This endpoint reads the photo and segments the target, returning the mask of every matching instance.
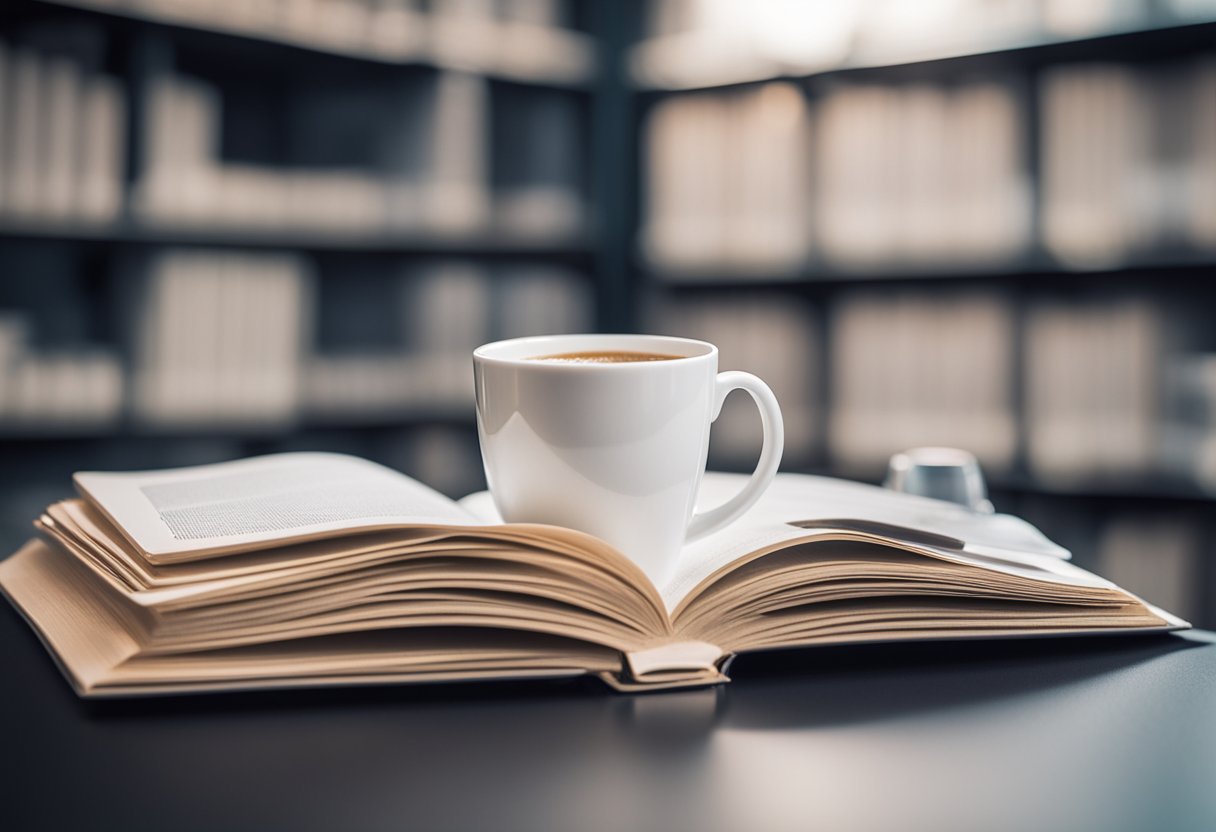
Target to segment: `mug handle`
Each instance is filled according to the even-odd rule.
[[[691,541],[700,538],[733,522],[755,503],[773,481],[782,457],[784,440],[783,418],[776,398],[769,387],[758,377],[747,372],[730,371],[719,373],[716,378],[711,422],[718,418],[727,395],[737,389],[746,391],[757,404],[762,422],[763,442],[759,460],[753,473],[744,488],[734,497],[718,507],[694,514],[687,529],[686,540]]]

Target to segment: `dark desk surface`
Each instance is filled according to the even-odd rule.
[[[92,703],[77,700],[31,632],[7,605],[0,605],[0,828],[21,829],[296,830],[680,830],[1063,830],[1216,830],[1216,635],[1199,633],[1186,636],[834,649],[741,659],[732,684],[716,690],[625,698],[583,681],[267,694]]]

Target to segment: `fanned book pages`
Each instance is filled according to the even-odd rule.
[[[283,687],[595,675],[619,690],[645,690],[723,682],[730,658],[739,652],[854,642],[1166,631],[1189,625],[1068,562],[1068,554],[1017,517],[975,514],[951,504],[824,478],[781,474],[760,502],[737,523],[684,549],[672,576],[656,583],[623,554],[586,534],[549,526],[500,523],[486,493],[456,503],[401,474],[352,456],[287,454],[185,469],[131,473],[79,473],[74,479],[81,498],[54,503],[35,523],[43,534],[0,564],[0,588],[35,628],[82,697]],[[708,473],[702,491],[705,504],[723,501],[741,486],[743,477]]]

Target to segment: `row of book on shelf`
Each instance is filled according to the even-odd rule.
[[[890,453],[916,444],[967,446],[993,471],[1013,470],[1023,459],[1032,471],[1060,482],[1097,476],[1133,478],[1153,473],[1182,474],[1216,490],[1216,357],[1197,323],[1193,333],[1169,303],[1140,294],[1113,294],[1100,298],[1033,296],[1017,301],[999,292],[970,289],[954,291],[845,292],[822,310],[773,296],[665,299],[650,308],[646,328],[710,340],[721,347],[723,367],[754,371],[772,385],[786,413],[788,457],[797,463],[825,446],[833,461],[860,471],[878,471]],[[319,302],[313,264],[300,256],[184,249],[158,253],[131,286],[119,346],[52,350],[41,347],[35,316],[8,313],[0,324],[0,424],[54,429],[57,424],[110,425],[122,417],[150,426],[288,425],[302,418],[356,424],[423,412],[443,416],[470,411],[469,353],[479,344],[502,337],[594,329],[591,283],[557,266],[499,265],[492,269],[459,259],[419,263],[377,281],[366,309],[387,317],[388,338],[366,344],[357,337],[371,327],[364,311]],[[760,431],[751,404],[741,397],[730,400],[713,435],[714,459],[743,466],[753,458]]]
[[[842,291],[822,309],[806,308],[787,297],[684,298],[661,305],[649,325],[658,330],[708,339],[721,346],[723,366],[753,371],[770,382],[787,415],[787,452],[794,461],[819,458],[814,449],[824,447],[831,463],[863,475],[876,476],[892,453],[921,444],[968,447],[991,472],[1012,472],[1024,465],[1034,474],[1065,486],[1105,478],[1118,482],[1156,476],[1177,477],[1216,490],[1216,355],[1203,325],[1168,301],[1132,291],[1083,298],[1042,293],[1018,299],[995,290]],[[743,398],[725,408],[710,447],[717,461],[743,467],[753,460],[760,433],[753,407]]]
[[[119,215],[123,198],[127,120],[126,93],[117,79],[100,73],[87,72],[71,58],[47,55],[28,49],[14,49],[0,41],[0,214],[94,223],[113,222]]]
[[[920,294],[913,292],[848,295],[837,304],[831,322],[831,408],[826,427],[830,449],[841,460],[874,470],[897,449],[920,444],[955,445],[972,449],[993,471],[1013,468],[1023,432],[1025,459],[1031,471],[1060,483],[1097,476],[1133,478],[1155,471],[1193,475],[1210,488],[1216,481],[1199,467],[1194,452],[1216,432],[1216,373],[1211,372],[1212,358],[1201,331],[1186,333],[1186,318],[1168,303],[1144,295],[1112,293],[1100,298],[1032,297],[1020,308],[1003,294],[974,292]]]
[[[0,423],[26,431],[79,427],[104,429],[127,417],[144,427],[285,427],[299,420],[388,420],[420,413],[440,416],[472,413],[470,352],[484,341],[540,332],[588,331],[594,326],[589,282],[579,274],[555,266],[503,265],[490,270],[463,261],[418,264],[378,281],[393,320],[390,343],[320,350],[317,343],[318,304],[314,265],[301,255],[172,249],[153,256],[142,273],[126,283],[130,291],[118,327],[128,338],[120,345],[48,349],[40,346],[35,318],[14,311],[0,316]],[[339,322],[348,330],[359,330],[362,320]]]
[[[570,28],[571,8],[567,0],[259,0],[57,0],[63,5],[110,11],[386,61],[423,62],[522,80],[585,83],[595,71],[595,48],[590,37]]]
[[[812,254],[842,271],[897,264],[983,266],[1012,261],[1033,250],[1036,236],[1051,255],[1072,268],[1115,266],[1129,258],[1183,246],[1216,249],[1216,59],[1153,68],[1070,64],[1044,71],[1039,92],[1039,176],[1031,175],[1026,88],[1010,78],[954,83],[836,83],[809,98],[791,82],[776,82],[742,90],[670,96],[654,105],[645,124],[644,217],[640,245],[650,263],[674,274],[797,273]],[[1040,207],[1039,228],[1035,227],[1035,199]]]
[[[842,67],[903,63],[1175,25],[1209,22],[1216,17],[1216,0],[937,0],[915,3],[898,0],[852,0],[846,4],[755,0],[744,5],[732,0],[654,0],[647,5],[642,42],[633,49],[629,63],[632,76],[643,88],[686,89],[782,76],[799,75]]]
[[[149,79],[142,89],[141,153],[130,194],[132,214],[145,224],[208,229],[262,229],[342,235],[410,231],[442,234],[492,231],[538,241],[561,241],[584,231],[583,157],[577,101],[561,91],[504,87],[494,90],[484,76],[454,71],[401,77],[391,95],[382,88],[352,90],[348,85],[314,84],[283,96],[279,116],[289,124],[291,157],[276,165],[227,160],[223,152],[224,93],[217,85],[192,77],[165,73]],[[114,78],[94,71],[72,58],[0,43],[0,216],[50,223],[111,222],[119,218],[125,201],[128,90]],[[349,138],[356,129],[372,137],[373,152],[360,151]]]

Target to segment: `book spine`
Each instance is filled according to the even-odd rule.
[[[702,687],[720,684],[730,681],[721,668],[734,657],[715,645],[700,640],[669,643],[646,649],[624,653],[621,673],[597,673],[602,681],[619,692],[642,692],[681,688]]]

